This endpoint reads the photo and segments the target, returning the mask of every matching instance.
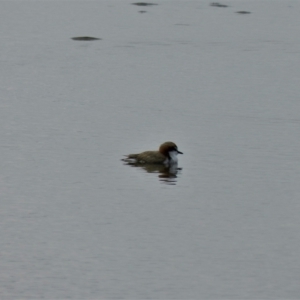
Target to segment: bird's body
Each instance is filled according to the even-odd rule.
[[[126,155],[126,157],[123,161],[144,164],[166,164],[164,165],[174,164],[178,162],[177,158],[177,154],[183,154],[182,152],[178,151],[176,144],[172,142],[164,142],[160,147],[158,151],[147,151],[140,153],[136,154],[132,154]]]

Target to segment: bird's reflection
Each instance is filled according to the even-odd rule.
[[[165,184],[172,185],[176,185],[177,179],[177,175],[182,169],[183,168],[178,168],[177,164],[174,164],[170,166],[163,165],[149,164],[142,164],[130,162],[126,162],[123,164],[133,167],[137,167],[143,169],[148,173],[158,173],[158,177],[161,182]]]

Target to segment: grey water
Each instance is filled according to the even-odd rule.
[[[299,102],[300,54],[300,2],[291,0],[281,1],[221,1],[226,7],[211,6],[209,1],[153,1],[156,5],[143,7],[132,5],[131,1],[1,1],[0,100],[0,205],[1,223],[0,256],[0,299],[300,299],[300,230],[300,151],[300,106]],[[184,154],[179,157],[178,168],[171,171],[158,168],[128,166],[121,161],[123,155],[146,150],[156,150],[160,144],[169,140],[175,142]],[[100,40],[87,41],[73,40],[74,37],[94,37]],[[251,14],[236,14],[244,10]]]

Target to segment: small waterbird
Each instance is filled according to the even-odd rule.
[[[170,141],[169,141],[160,145],[159,150],[157,151],[147,151],[140,153],[136,154],[132,154],[126,155],[126,158],[122,160],[129,163],[144,164],[159,164],[170,165],[178,163],[177,154],[183,154],[183,153],[179,151],[176,144]]]

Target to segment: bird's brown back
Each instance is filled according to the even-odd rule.
[[[128,157],[130,159],[135,159],[140,163],[158,164],[162,164],[166,159],[166,158],[164,155],[157,151],[147,151],[137,154],[129,154]]]

